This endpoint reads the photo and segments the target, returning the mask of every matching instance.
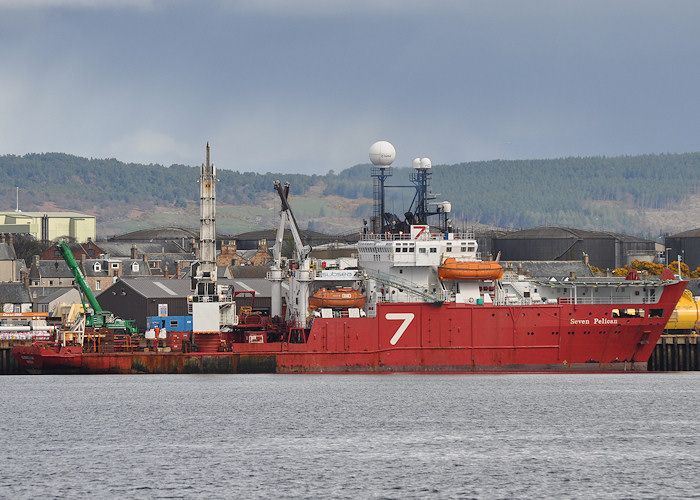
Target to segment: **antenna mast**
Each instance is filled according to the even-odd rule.
[[[392,170],[391,165],[395,159],[395,149],[393,145],[386,141],[380,141],[373,143],[369,150],[369,157],[373,165],[371,175],[374,179],[374,215],[371,224],[373,233],[383,233],[385,229],[385,180],[392,175]]]

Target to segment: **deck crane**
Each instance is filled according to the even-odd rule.
[[[295,250],[298,267],[290,271],[289,289],[287,295],[287,304],[286,319],[302,328],[307,327],[307,317],[309,302],[309,291],[312,278],[309,255],[312,247],[303,244],[298,225],[288,201],[290,183],[286,182],[283,187],[280,181],[276,180],[273,185],[280,197],[281,203],[280,219],[276,235],[276,241],[273,247],[273,262],[269,277],[272,282],[272,294],[271,313],[273,317],[281,315],[281,287],[282,275],[281,250],[285,227],[288,223],[290,227],[295,244]]]
[[[116,317],[113,313],[103,310],[86,282],[84,274],[78,265],[70,249],[64,240],[57,245],[59,250],[75,279],[75,283],[79,288],[81,292],[81,299],[85,313],[85,326],[95,328],[107,328],[113,330],[122,330],[126,333],[133,334],[137,333],[138,329],[131,320],[125,320]],[[89,309],[85,304],[85,299],[89,303]]]
[[[274,186],[280,196],[282,207],[281,214],[285,214],[290,226],[295,243],[295,251],[297,255],[297,260],[300,264],[307,259],[309,254],[311,251],[311,247],[307,245],[304,245],[301,239],[299,228],[291,208],[288,201],[289,190],[290,186],[289,182],[285,183],[283,188],[280,181],[276,179]]]

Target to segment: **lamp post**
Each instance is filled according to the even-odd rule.
[[[668,252],[673,248],[667,247],[665,249],[665,267],[667,268],[669,267],[668,256]]]

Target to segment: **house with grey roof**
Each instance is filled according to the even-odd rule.
[[[42,288],[45,287],[69,287],[75,285],[74,277],[67,264],[62,260],[41,260],[38,255],[35,255],[29,270],[29,284],[32,289],[36,287]]]
[[[142,259],[116,259],[106,255],[96,259],[81,259],[79,264],[85,276],[86,283],[93,292],[98,293],[109,287],[121,277],[145,277],[151,275],[150,269],[147,262]]]
[[[106,255],[93,259],[89,259],[83,254],[77,263],[83,274],[89,288],[94,292],[99,292],[110,286],[118,278],[122,276],[151,276],[150,270],[147,261],[140,259],[116,259]],[[39,255],[35,256],[28,274],[30,287],[36,291],[31,295],[36,298],[48,295],[39,288],[52,287],[68,287],[76,285],[73,274],[64,260],[40,260]]]
[[[19,262],[16,255],[13,245],[4,241],[4,235],[0,241],[0,281],[5,282],[16,282],[20,280],[20,268],[18,265]]]
[[[244,266],[231,266],[227,268],[230,272],[229,278],[236,279],[248,279],[253,278],[262,279],[266,278],[267,274],[270,270],[271,265],[261,266],[254,266],[246,265]]]
[[[81,304],[81,298],[80,293],[76,287],[51,287],[45,290],[45,295],[39,295],[33,298],[33,312],[46,312],[55,314],[59,306],[63,304]]]
[[[1,312],[10,313],[17,313],[32,312],[32,303],[29,291],[26,284],[18,282],[12,283],[4,282],[0,284],[0,300]]]
[[[192,262],[197,261],[194,253],[185,249],[178,241],[124,241],[114,240],[101,243],[101,247],[113,258],[122,259],[141,259],[146,262],[150,270],[150,276],[181,277],[184,269],[188,268]]]

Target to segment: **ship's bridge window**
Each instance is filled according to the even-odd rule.
[[[410,253],[413,253],[415,249],[413,246],[410,246],[408,250],[409,250]]]
[[[469,252],[473,252],[477,249],[473,246],[469,246],[468,249]]]
[[[431,247],[430,249],[430,253],[437,253],[437,248],[435,247]]]
[[[446,248],[446,252],[452,252],[452,247],[451,245],[447,245]]]
[[[426,253],[426,248],[422,247],[419,248],[419,253]]]
[[[467,251],[467,247],[466,246],[462,246],[461,248],[461,252],[465,252]]]

